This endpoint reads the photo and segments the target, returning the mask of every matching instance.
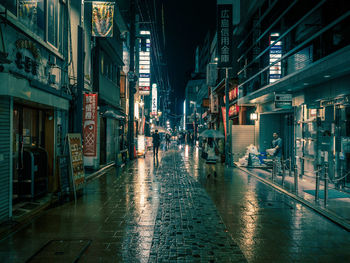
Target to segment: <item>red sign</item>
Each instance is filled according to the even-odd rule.
[[[229,100],[230,102],[234,100],[238,97],[238,87],[236,86],[231,90],[229,92]],[[226,103],[226,98],[224,95],[224,103]]]
[[[224,126],[225,136],[225,141],[226,139],[226,111],[225,107],[220,108],[222,109],[223,122]]]
[[[83,143],[84,147],[83,148],[83,152],[84,156],[95,157],[97,153],[97,125],[98,111],[97,113],[98,95],[96,94],[84,94],[83,107],[83,139],[84,139]]]
[[[230,106],[229,111],[229,117],[231,117],[237,115],[239,112],[239,106],[237,104],[233,104],[235,105]]]

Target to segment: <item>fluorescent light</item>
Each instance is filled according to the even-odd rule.
[[[256,113],[251,113],[250,115],[250,119],[253,120],[257,120],[258,118],[258,114]]]

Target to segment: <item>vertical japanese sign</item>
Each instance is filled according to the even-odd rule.
[[[217,6],[217,30],[218,62],[218,67],[225,68],[231,67],[232,61],[232,40],[233,42],[232,33],[232,4],[221,4]]]
[[[150,77],[151,79],[150,70],[150,61],[151,59],[150,54],[151,40],[150,31],[141,30],[140,32],[141,38],[139,41],[139,77],[138,81],[139,85],[139,94],[142,95],[150,95]]]
[[[108,2],[93,2],[92,7],[92,36],[99,37],[113,37],[113,27],[114,7],[114,3]]]
[[[215,92],[211,92],[211,93],[210,107],[211,113],[218,113],[219,111],[218,106],[219,108],[219,101],[218,96]]]
[[[154,116],[157,116],[158,112],[157,111],[157,86],[158,85],[154,84],[152,86],[152,113],[150,113]]]
[[[81,140],[81,135],[79,134],[68,134],[68,142],[69,146],[70,162],[71,174],[73,185],[73,187],[74,191],[82,188],[85,182],[85,177],[83,161],[82,147]]]
[[[97,113],[98,95],[96,94],[84,94],[83,105],[83,127],[84,149],[84,156],[91,157],[95,157],[97,153],[97,125],[98,111]]]

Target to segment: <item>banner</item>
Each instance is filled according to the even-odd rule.
[[[38,3],[34,1],[26,1],[22,0],[24,1],[19,1],[19,6],[18,10],[20,19],[29,27],[32,29],[36,27],[37,25],[37,19],[38,15],[37,13],[38,9],[37,6]]]
[[[97,121],[98,115],[97,109],[98,99],[98,94],[84,94],[83,101],[83,127],[84,149],[84,156],[91,157],[95,157],[97,154],[97,131],[98,125]]]
[[[216,93],[212,92],[211,94],[211,98],[210,103],[211,113],[218,113],[219,111],[219,102],[218,95]]]
[[[221,107],[223,120],[224,127],[225,137],[225,141],[226,139],[226,108],[225,107]]]
[[[232,67],[232,56],[233,58],[232,49],[233,49],[232,44],[233,39],[232,34],[232,4],[221,4],[217,6],[217,35],[218,57],[218,67],[225,68]]]
[[[113,37],[113,27],[114,7],[114,3],[108,2],[93,2],[92,7],[92,36],[99,37]]]

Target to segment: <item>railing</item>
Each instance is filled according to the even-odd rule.
[[[341,32],[343,38],[341,44],[333,45],[333,35],[331,31],[337,32],[341,28],[346,28],[349,21],[350,11],[346,11],[331,22],[325,26],[319,28],[315,28],[315,33],[300,43],[295,46],[288,40],[290,36],[297,33],[296,30],[298,26],[319,9],[326,1],[324,0],[320,2],[283,33],[274,41],[255,56],[252,54],[253,48],[262,38],[266,34],[267,30],[248,48],[238,60],[238,62],[246,60],[246,64],[238,71],[240,82],[239,87],[241,91],[240,97],[244,97],[251,92],[259,89],[264,86],[271,84],[269,78],[269,69],[279,63],[281,64],[281,78],[289,75],[294,72],[302,69],[308,65],[327,56],[344,47],[350,44],[350,38],[346,36],[345,32]],[[262,68],[257,68],[257,66],[264,57],[268,56],[271,49],[277,43],[282,41],[282,46],[284,51],[280,58],[267,65]],[[284,47],[291,46],[291,49],[287,50]],[[287,8],[286,13],[290,9]]]
[[[321,185],[321,181],[323,181],[324,196],[323,197],[323,204],[326,208],[328,201],[328,197],[329,183],[333,184],[338,189],[338,183],[346,180],[347,177],[350,176],[350,171],[345,171],[341,167],[340,172],[340,178],[331,178],[329,175],[329,167],[328,163],[324,163],[321,165],[317,165],[316,170],[312,172],[315,173],[315,192],[314,199],[317,204],[319,201],[319,196]],[[287,173],[288,172],[289,177],[293,177],[293,190],[296,195],[298,195],[299,185],[299,176],[298,169],[296,165],[292,166],[292,157],[285,160],[281,160],[282,171],[282,175],[281,184],[283,188],[285,185],[285,181]],[[274,159],[272,168],[271,173],[271,182],[276,183],[277,168],[277,162],[280,160]]]

